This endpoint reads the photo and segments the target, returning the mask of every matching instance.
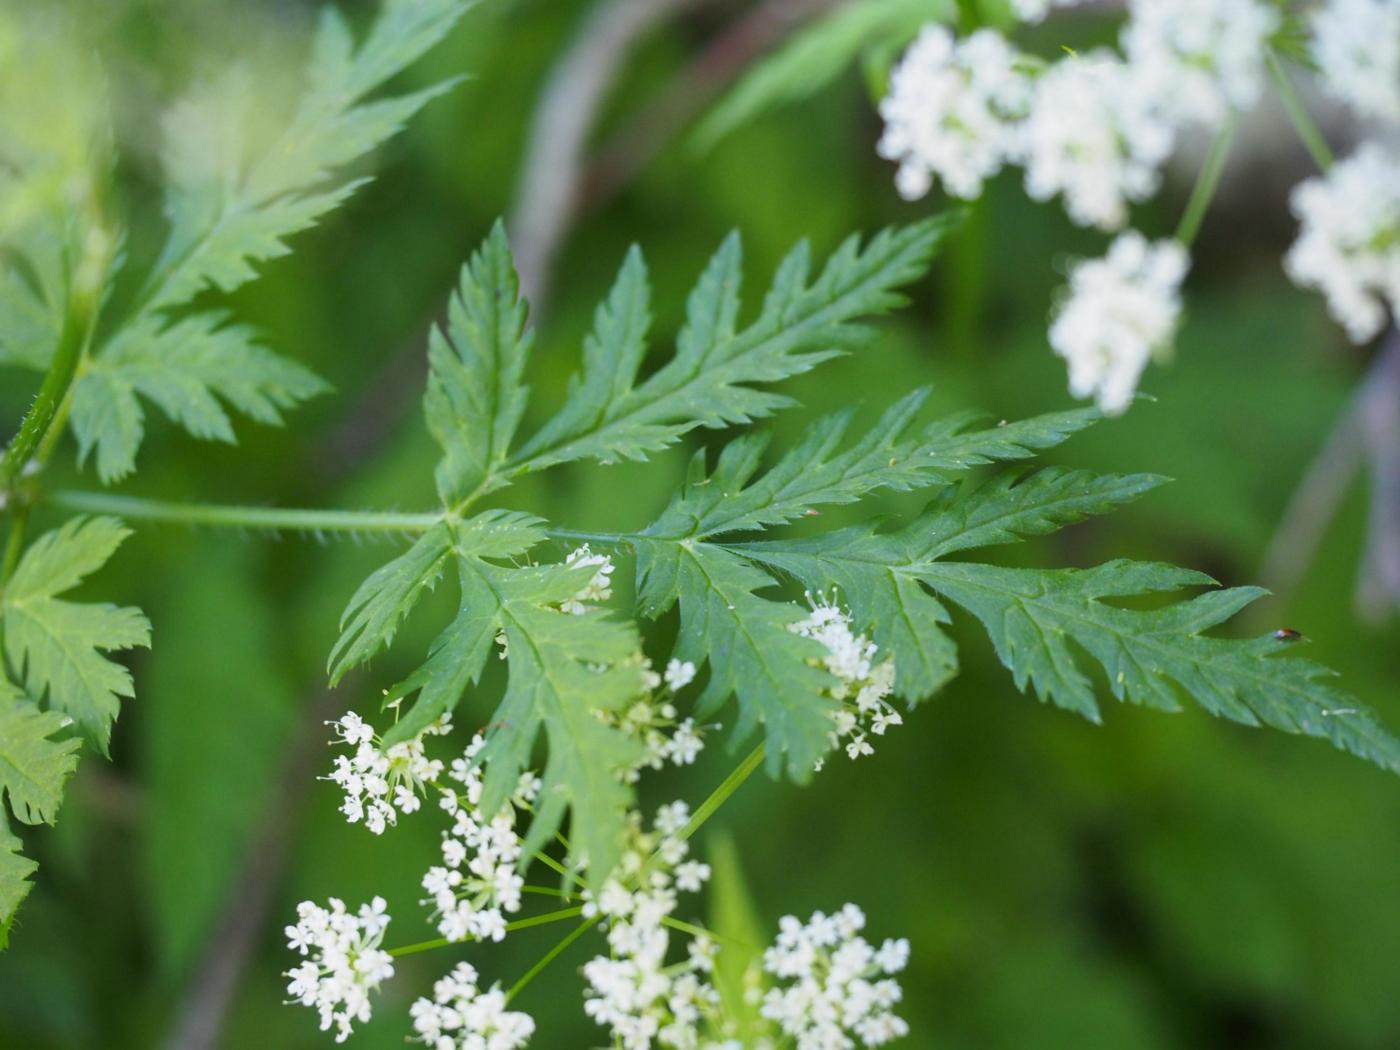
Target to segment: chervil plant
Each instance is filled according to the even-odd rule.
[[[898,1012],[908,941],[866,938],[859,907],[782,920],[771,948],[726,942],[683,917],[682,895],[702,892],[711,866],[690,855],[690,839],[756,770],[806,783],[830,761],[862,758],[958,672],[949,624],[956,609],[980,623],[1018,688],[1094,720],[1102,695],[1172,712],[1188,701],[1231,721],[1314,736],[1396,772],[1400,745],[1318,665],[1292,655],[1293,631],[1240,640],[1211,633],[1262,593],[1169,565],[1121,560],[1083,569],[1005,568],[986,549],[1051,532],[1144,496],[1163,480],[1147,474],[1103,475],[1025,463],[1100,420],[1094,409],[991,425],[972,413],[930,420],[915,389],[854,435],[850,411],[814,421],[797,444],[775,450],[762,421],[795,406],[779,385],[842,353],[860,352],[928,266],[956,214],[845,241],[818,267],[804,242],[787,254],[758,302],[745,305],[740,237],[726,238],[695,283],[674,348],[654,345],[649,275],[640,249],[630,250],[595,317],[567,395],[535,430],[525,429],[533,339],[504,224],[497,224],[463,268],[442,324],[429,335],[424,417],[438,448],[435,507],[415,513],[177,503],[47,486],[44,470],[66,425],[105,483],[135,469],[144,397],[197,437],[232,440],[225,403],[265,423],[324,388],[309,372],[260,348],[253,333],[190,303],[208,285],[229,291],[355,187],[339,170],[388,136],[436,92],[366,99],[449,30],[465,3],[392,0],[359,45],[332,14],[317,33],[302,104],[263,148],[208,135],[237,127],[238,93],[226,78],[177,109],[167,128],[169,244],[130,301],[106,317],[121,228],[84,184],[82,223],[55,209],[75,190],[26,172],[40,206],[17,219],[3,309],[26,319],[5,352],[44,371],[38,394],[0,465],[9,529],[1,593],[0,786],[18,823],[51,823],[84,741],[102,752],[132,677],[107,654],[150,644],[150,626],[140,612],[60,597],[106,564],[128,532],[118,519],[274,530],[390,534],[406,544],[350,596],[328,662],[332,685],[384,652],[425,591],[449,587],[457,608],[408,678],[386,682],[379,712],[347,712],[327,733],[341,749],[326,770],[347,820],[385,837],[403,820],[437,821],[442,854],[419,883],[439,940],[391,947],[387,900],[304,902],[288,928],[288,992],[341,1041],[366,1019],[401,955],[502,939],[521,928],[568,922],[560,944],[515,981],[455,958],[410,1010],[413,1037],[439,1050],[524,1047],[535,1030],[520,993],[568,945],[597,931],[605,940],[582,970],[582,1007],[618,1047],[879,1046],[909,1032]],[[569,464],[648,460],[699,431],[738,431],[714,451],[695,451],[684,483],[650,520],[587,533],[511,507],[515,481]],[[744,756],[706,799],[643,810],[638,787],[648,769],[688,764],[718,735]],[[918,495],[922,511],[835,529],[786,529],[835,504],[860,506],[889,491]],[[0,912],[7,931],[34,870],[0,812]],[[30,542],[27,521],[42,506],[80,514]],[[634,606],[612,600],[619,570],[636,574]],[[492,660],[505,661],[504,692],[489,696],[482,676]],[[458,710],[483,729],[464,744],[451,727]],[[738,956],[742,981],[716,977]]]

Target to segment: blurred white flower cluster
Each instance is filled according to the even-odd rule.
[[[1111,232],[1124,229],[1132,206],[1157,193],[1162,167],[1186,128],[1219,130],[1259,102],[1274,40],[1286,29],[1278,5],[1264,0],[1129,0],[1118,48],[1066,54],[1050,62],[1022,52],[994,30],[981,29],[961,41],[942,25],[926,27],[896,67],[880,111],[886,122],[878,153],[900,163],[895,185],[906,198],[920,198],[938,182],[951,197],[976,198],[985,180],[1010,163],[1022,166],[1026,193],[1037,201],[1059,197],[1073,222]],[[1400,220],[1397,216],[1400,151],[1372,142],[1320,178],[1307,181],[1292,197],[1302,232],[1286,263],[1295,282],[1321,290],[1353,341],[1366,341],[1394,321],[1400,298]],[[1126,410],[1147,360],[1167,349],[1180,316],[1180,283],[1189,268],[1184,249],[1130,234],[1118,238],[1104,260],[1072,266],[1068,294],[1056,308],[1050,342],[1069,365],[1072,394],[1095,399],[1107,414]],[[1400,0],[1326,0],[1311,6],[1309,46],[1325,89],[1366,120],[1400,122]],[[1014,0],[1021,19],[1032,23],[1075,0]]]
[[[1107,413],[1121,412],[1130,405],[1140,376],[1152,356],[1169,346],[1180,310],[1179,287],[1190,261],[1186,251],[1175,239],[1149,243],[1139,232],[1130,230],[1117,237],[1105,258],[1078,262],[1070,271],[1068,293],[1050,325],[1049,338],[1052,347],[1068,364],[1070,392],[1077,397],[1094,397]]]
[[[435,981],[433,999],[419,998],[413,1004],[410,1011],[417,1039],[433,1050],[519,1050],[527,1045],[536,1028],[533,1019],[526,1013],[507,1011],[507,997],[497,986],[483,993],[478,986],[478,972],[469,963],[461,962],[445,977]]]
[[[981,194],[984,180],[998,172],[1006,162],[1020,155],[1019,122],[1024,118],[1030,98],[1030,78],[1019,66],[1018,55],[998,32],[982,29],[960,43],[945,26],[926,26],[892,75],[891,92],[879,107],[887,126],[878,146],[879,155],[902,162],[895,180],[901,194],[912,199],[926,195],[936,174],[949,194],[969,200]]]
[[[881,1046],[909,1033],[907,1023],[893,1013],[903,994],[893,975],[905,969],[910,949],[907,940],[887,940],[877,949],[859,935],[866,923],[864,912],[852,903],[831,916],[816,912],[805,925],[793,916],[783,917],[775,944],[764,953],[764,969],[784,983],[768,991],[762,1002],[761,1015],[777,1023],[785,1035],[795,1038],[797,1050],[824,1050],[857,1046]]]
[[[868,734],[882,736],[889,727],[902,725],[902,717],[886,698],[894,691],[895,668],[893,657],[877,663],[878,646],[863,635],[854,634],[849,613],[820,595],[813,604],[810,616],[789,626],[793,632],[820,643],[827,651],[821,662],[836,681],[829,694],[842,705],[835,713],[832,746],[842,746],[851,760],[874,752]]]
[[[295,1001],[319,1011],[321,1030],[335,1029],[337,1042],[343,1042],[352,1032],[352,1022],[367,1022],[371,1015],[370,993],[394,973],[392,957],[379,947],[390,920],[383,897],[375,897],[372,902],[361,906],[357,913],[348,911],[342,900],[331,898],[326,908],[307,900],[298,905],[298,923],[284,928],[288,946],[306,960],[283,975],[289,978],[288,993]]]
[[[1320,70],[1322,84],[1329,93],[1353,109],[1358,116],[1381,121],[1400,121],[1400,4],[1393,0],[1330,0],[1315,12],[1312,21],[1312,55]]]
[[[1301,224],[1301,233],[1284,260],[1288,273],[1297,284],[1318,289],[1326,296],[1330,312],[1354,342],[1366,342],[1392,323],[1400,306],[1400,151],[1374,142],[1363,144],[1354,155],[1336,164],[1327,176],[1307,180],[1293,191],[1290,205]]]

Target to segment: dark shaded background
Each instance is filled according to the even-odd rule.
[[[735,835],[763,918],[860,901],[876,936],[907,934],[915,948],[905,987],[916,1048],[1376,1048],[1400,1046],[1400,782],[1314,741],[1113,705],[1100,728],[1019,695],[975,630],[959,620],[965,673],[858,765],[836,760],[808,791],[756,779],[711,824]],[[300,898],[388,896],[396,944],[430,934],[414,902],[437,838],[429,821],[409,821],[381,841],[339,819],[318,719],[375,707],[379,688],[410,668],[440,618],[431,603],[410,621],[393,653],[325,699],[323,665],[347,594],[394,547],[144,527],[88,592],[142,606],[155,624],[155,650],[135,659],[138,694],[117,723],[112,764],[86,757],[55,830],[26,836],[43,869],[0,963],[0,1047],[23,1049],[162,1046],[222,960],[230,930],[251,924],[251,945],[220,1045],[236,1048],[329,1046],[309,1011],[282,1006],[283,926]],[[236,312],[336,386],[277,430],[240,425],[238,449],[197,443],[153,417],[132,492],[179,498],[413,510],[430,505],[432,451],[416,410],[423,339],[468,251],[513,202],[529,118],[551,63],[579,21],[581,3],[491,0],[411,74],[413,84],[471,72],[377,157],[372,184],[234,298]],[[1230,174],[1200,242],[1175,363],[1149,372],[1143,388],[1157,399],[1069,443],[1053,460],[1108,470],[1162,472],[1179,480],[1127,511],[997,555],[1008,563],[1086,565],[1115,556],[1177,560],[1232,584],[1252,582],[1288,498],[1367,363],[1326,319],[1319,300],[1287,285],[1278,260],[1291,235],[1285,189],[1308,172],[1305,155],[1267,117]],[[586,213],[566,237],[531,376],[536,418],[558,401],[594,306],[631,241],[643,244],[657,286],[658,343],[674,335],[688,283],[729,228],[745,232],[752,301],[782,252],[804,235],[825,253],[848,231],[914,219],[939,203],[902,204],[873,148],[879,123],[855,72],[813,100],[761,119],[702,155],[674,135],[617,197]],[[1045,315],[1066,256],[1100,251],[1101,239],[1070,227],[1055,208],[1031,206],[1005,176],[874,346],[790,385],[803,406],[775,424],[788,437],[818,412],[857,399],[868,417],[915,385],[932,385],[937,411],[972,405],[1005,419],[1068,406],[1063,370],[1044,340]],[[86,5],[85,29],[108,56],[127,153],[121,174],[139,223],[132,252],[150,251],[160,228],[149,163],[153,106],[216,55],[271,62],[297,52],[312,4],[129,0]],[[1397,629],[1358,621],[1352,599],[1367,499],[1358,485],[1296,593],[1254,606],[1238,629],[1296,628],[1392,726],[1400,726]],[[626,528],[648,521],[681,477],[686,448],[641,467],[573,468],[512,489],[511,501],[577,528]],[[636,113],[744,12],[744,4],[711,3],[662,26],[632,55],[593,140],[636,131]],[[404,960],[356,1047],[403,1046],[408,1003],[461,956],[508,984],[555,941],[556,929]],[[539,1047],[587,1047],[603,1041],[581,1013],[580,946],[531,987],[520,1003],[540,1021]],[[716,741],[695,769],[646,782],[647,803],[702,797],[734,761]],[[1179,180],[1138,221],[1150,233],[1170,231],[1187,189]],[[35,379],[0,370],[0,419],[18,419]],[[459,726],[484,724],[496,696],[490,680],[460,708]],[[310,764],[287,757],[310,729]]]

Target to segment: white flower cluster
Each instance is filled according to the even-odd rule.
[[[1122,45],[1139,91],[1149,97],[1173,123],[1218,126],[1233,112],[1246,112],[1258,102],[1264,80],[1266,45],[1280,27],[1280,16],[1272,6],[1259,0],[1130,0],[1130,17],[1122,36]]]
[[[1068,216],[1077,223],[1109,230],[1120,228],[1128,218],[1128,202],[1146,200],[1159,186],[1158,168],[1170,153],[1174,131],[1123,60],[1110,51],[1098,50],[1086,54],[1069,56],[1050,66],[1037,80],[1032,104],[1023,131],[1026,193],[1040,202],[1061,195]]]
[[[1284,259],[1290,277],[1300,285],[1320,289],[1326,297],[1330,312],[1356,343],[1368,341],[1400,315],[1400,151],[1372,142],[1362,145],[1352,156],[1336,164],[1326,176],[1309,180],[1296,187],[1291,198],[1292,209],[1301,222],[1300,234]]]
[[[1395,0],[1329,0],[1314,15],[1312,21],[1312,54],[1320,70],[1322,82],[1329,93],[1351,107],[1359,116],[1384,121],[1400,121],[1400,3]]]
[[[832,747],[843,745],[851,760],[874,753],[868,734],[883,735],[889,727],[903,724],[900,714],[886,699],[895,689],[895,666],[893,658],[876,663],[878,646],[863,635],[854,634],[849,613],[820,595],[808,617],[789,626],[794,633],[818,642],[827,649],[821,663],[837,681],[830,695],[842,705],[835,715],[835,727],[832,733]]]
[[[608,1028],[615,1043],[626,1050],[648,1050],[655,1046],[687,1049],[712,1046],[701,1039],[701,1023],[713,1013],[719,999],[707,976],[713,968],[714,945],[706,938],[696,937],[689,943],[686,960],[669,964],[670,934],[665,922],[677,908],[679,892],[698,892],[711,875],[708,865],[687,859],[688,845],[679,835],[691,816],[684,802],[661,807],[651,832],[644,832],[638,815],[633,813],[621,862],[596,895],[589,894],[584,914],[605,917],[610,954],[595,957],[582,967],[587,986],[584,1011],[599,1024]]]
[[[561,611],[575,615],[582,615],[590,605],[606,601],[611,597],[611,577],[615,567],[610,555],[593,553],[587,543],[567,554],[565,565],[572,567],[595,567],[595,572],[586,585],[571,599],[561,604]]]
[[[483,780],[476,758],[486,741],[478,734],[461,757],[453,761],[448,774],[463,790],[443,789],[440,805],[453,819],[452,829],[442,832],[442,865],[431,866],[422,879],[422,887],[430,896],[422,902],[432,905],[439,933],[449,941],[482,940],[500,941],[506,936],[506,914],[520,911],[524,881],[518,870],[523,847],[516,825],[516,808],[530,805],[540,789],[540,781],[531,773],[522,774],[515,796],[500,812],[488,818],[479,809]]]
[[[298,923],[285,928],[288,946],[306,960],[283,975],[289,978],[288,993],[295,1001],[318,1010],[321,1030],[336,1029],[336,1042],[342,1042],[352,1033],[352,1021],[367,1022],[371,1015],[370,993],[394,973],[392,957],[379,947],[390,920],[383,897],[376,897],[356,913],[349,912],[342,901],[331,897],[328,909],[306,900],[298,906]]]
[[[1121,41],[1125,57],[1107,49],[1068,55],[1049,65],[1019,52],[994,30],[980,30],[959,43],[944,26],[926,27],[891,75],[890,93],[879,107],[887,125],[878,150],[882,156],[901,161],[896,185],[906,198],[923,197],[936,175],[951,195],[971,198],[981,193],[982,181],[1008,163],[1024,164],[1026,192],[1038,201],[1062,196],[1069,216],[1077,223],[1116,231],[1128,220],[1128,202],[1145,200],[1158,189],[1160,167],[1170,153],[1179,128],[1188,124],[1219,125],[1232,112],[1253,106],[1261,91],[1266,43],[1279,26],[1278,14],[1262,0],[1133,0]],[[1022,3],[1023,17],[1043,17],[1047,4]]]
[[[859,935],[867,920],[859,907],[849,903],[831,917],[817,911],[805,925],[793,916],[783,917],[775,944],[764,953],[764,968],[775,977],[792,983],[767,991],[761,1009],[763,1016],[777,1023],[785,1034],[796,1039],[797,1050],[826,1050],[855,1046],[852,1035],[864,1046],[880,1046],[908,1034],[908,1025],[891,1011],[902,1000],[902,989],[892,976],[906,968],[910,951],[907,940],[886,940],[878,950]]]
[[[1128,18],[1119,37],[1120,48],[1068,54],[1050,63],[1022,53],[995,32],[984,28],[961,42],[941,26],[926,27],[892,74],[890,92],[879,108],[887,124],[878,152],[901,163],[895,184],[904,197],[922,197],[937,178],[952,196],[977,197],[984,181],[1007,163],[1023,166],[1025,192],[1036,201],[1059,198],[1074,223],[1117,232],[1129,222],[1130,206],[1156,194],[1161,171],[1184,127],[1215,128],[1256,103],[1262,91],[1269,43],[1283,23],[1276,6],[1264,0],[1128,0]],[[1058,309],[1051,344],[1071,365],[1071,391],[1078,397],[1096,396],[1105,411],[1120,411],[1129,404],[1146,362],[1171,338],[1179,310],[1178,286],[1187,266],[1184,253],[1133,235],[1114,244],[1107,259],[1076,267],[1068,300]],[[1052,7],[1069,6],[1074,0],[1015,0],[1016,11],[1025,21],[1040,21]],[[1330,46],[1355,66],[1359,44],[1343,40]],[[1377,44],[1369,60],[1382,67],[1389,60]],[[1332,0],[1339,9],[1364,0]],[[1376,88],[1354,92],[1378,97]]]
[[[679,766],[693,764],[704,746],[703,731],[691,717],[678,721],[679,712],[672,700],[673,694],[690,683],[696,675],[695,665],[691,661],[670,660],[663,675],[654,671],[649,660],[639,655],[645,692],[622,711],[595,711],[597,717],[642,742],[646,749],[639,765],[618,771],[624,781],[635,784],[642,768],[660,769],[669,763]]]
[[[949,194],[969,200],[980,195],[984,182],[1020,153],[1019,122],[1025,115],[1030,99],[1030,78],[1018,63],[1018,56],[999,33],[982,29],[960,43],[945,26],[926,26],[892,74],[890,93],[879,108],[887,126],[877,148],[881,156],[901,162],[896,181],[900,194],[911,200],[926,195],[936,174]]]
[[[1078,262],[1070,272],[1069,294],[1054,318],[1049,335],[1051,346],[1068,363],[1070,390],[1077,397],[1095,397],[1104,413],[1119,414],[1131,404],[1141,373],[1152,356],[1166,350],[1176,329],[1181,307],[1179,290],[1190,260],[1184,248],[1175,240],[1150,243],[1137,231],[1129,231],[1117,237],[1105,258]]]
[[[506,997],[497,986],[483,993],[478,986],[478,972],[469,963],[461,962],[445,977],[435,982],[433,999],[419,998],[413,1003],[410,1012],[418,1039],[433,1050],[517,1050],[526,1046],[535,1029],[534,1020],[526,1013],[508,1011]]]
[[[339,743],[354,749],[351,755],[337,755],[332,773],[325,778],[339,785],[346,795],[340,809],[350,824],[362,822],[373,833],[382,834],[387,826],[395,824],[399,815],[418,811],[425,784],[436,779],[442,772],[442,762],[426,758],[424,743],[426,737],[450,733],[452,725],[445,715],[412,739],[384,747],[372,727],[352,711],[336,721],[327,723],[333,727]]]

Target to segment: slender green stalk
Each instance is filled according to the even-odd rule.
[[[523,893],[545,896],[562,899],[571,900],[580,899],[579,895],[571,893],[557,888],[539,886],[527,885],[521,888]]]
[[[581,936],[600,921],[600,916],[595,915],[579,925],[557,943],[519,979],[508,990],[505,997],[508,1003],[541,972]]]
[[[761,948],[744,941],[719,934],[699,926],[676,919],[670,916],[666,916],[661,919],[663,925],[694,937],[704,937],[717,942],[731,945],[755,952],[760,952]]]
[[[1282,103],[1297,134],[1319,169],[1325,172],[1331,168],[1335,161],[1335,156],[1322,133],[1302,102],[1277,52],[1270,47],[1266,52],[1266,59],[1270,73],[1277,86]]]
[[[512,932],[577,917],[582,914],[582,907],[572,907],[514,921],[505,926],[506,931]],[[388,950],[388,954],[393,957],[400,957],[446,947],[457,942],[442,938],[437,938],[431,940],[408,945]]]
[[[763,762],[766,752],[766,744],[759,744],[711,794],[695,811],[690,820],[679,833],[678,838],[683,841],[688,839],[726,802]]]
[[[542,851],[537,851],[534,855],[535,858],[565,878],[571,879],[575,876],[565,866],[555,859]]]
[[[1216,193],[1224,170],[1236,129],[1236,120],[1232,113],[1221,128],[1212,143],[1198,176],[1174,237],[1184,246],[1190,248],[1199,232],[1205,216]]]
[[[112,514],[130,519],[205,526],[279,530],[310,533],[329,532],[359,532],[422,533],[444,520],[440,513],[401,513],[393,512],[284,508],[164,501],[104,493],[73,490],[60,490],[45,494],[44,499],[56,506],[80,512]]]

